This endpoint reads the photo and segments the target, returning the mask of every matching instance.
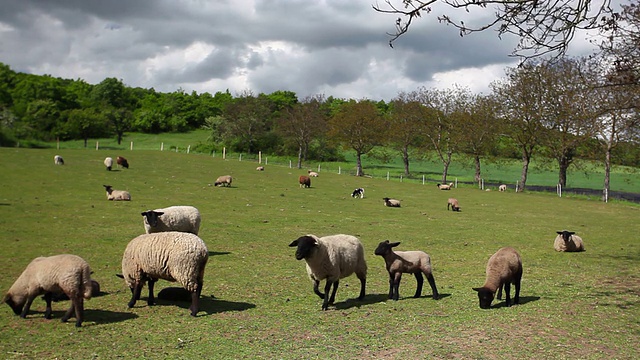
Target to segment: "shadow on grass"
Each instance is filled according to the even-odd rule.
[[[226,255],[231,254],[231,252],[221,252],[209,251],[208,254],[211,258],[211,256]]]
[[[238,311],[242,311],[254,308],[257,306],[251,303],[227,301],[215,298],[212,296],[201,296],[199,303],[199,311],[198,316],[203,316],[202,312],[206,313],[206,315],[211,315],[224,312]],[[156,306],[178,306],[188,310],[191,304],[191,300],[187,301],[177,300],[173,301],[158,299],[156,299]]]
[[[97,325],[116,323],[137,318],[140,317],[134,313],[126,312],[121,312],[104,310],[87,308],[85,303],[84,317],[83,326],[87,326],[86,322],[93,322]],[[55,320],[59,321],[67,311],[61,310],[59,311],[52,311],[52,316],[51,320]],[[44,317],[44,312],[34,312],[30,312],[30,317],[35,315]],[[75,323],[75,315],[69,319],[68,323]]]
[[[520,297],[520,299],[519,304],[514,305],[512,306],[524,305],[530,302],[536,301],[540,299],[540,297],[538,296],[528,296],[524,297]],[[499,308],[506,307],[506,301],[502,301],[501,303],[498,303],[490,307],[493,308]]]
[[[337,310],[343,310],[348,309],[354,307],[360,307],[365,305],[369,305],[377,303],[384,302],[388,300],[387,294],[370,294],[365,296],[364,300],[358,300],[357,298],[347,299],[346,301],[335,303],[334,305]]]

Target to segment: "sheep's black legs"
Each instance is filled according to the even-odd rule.
[[[414,295],[414,298],[418,298],[420,297],[422,292],[423,282],[424,282],[422,274],[419,272],[415,272],[414,275],[416,279],[417,283],[417,286],[416,291]]]
[[[361,279],[360,277],[361,286],[361,290],[359,295],[358,300],[363,300],[365,296],[366,280],[366,278],[362,277]]]
[[[331,289],[331,287],[333,283],[329,280],[327,279],[325,286],[325,291],[324,295],[323,300],[322,310],[326,310],[328,309],[329,301],[329,293]]]
[[[427,274],[426,276],[430,286],[432,290],[434,300],[438,300],[439,298],[439,294],[436,285],[435,280],[432,274]]]
[[[326,298],[325,297],[325,295],[318,290],[320,281],[318,280],[314,280],[314,284],[313,289],[315,294],[316,294],[322,299]]]
[[[67,322],[69,318],[73,315],[75,310],[76,321],[75,326],[80,328],[83,320],[83,311],[84,311],[82,294],[79,295],[69,296],[71,300],[71,305],[64,315],[61,320],[63,322]]]
[[[25,319],[30,309],[30,307],[32,303],[35,298],[35,296],[33,296],[27,298],[27,301],[20,316]]]
[[[506,300],[506,306],[509,307],[511,306],[510,289],[510,282],[505,282],[504,285],[504,289]]]
[[[153,306],[155,303],[154,292],[154,288],[155,282],[158,280],[150,279],[148,281],[149,294],[148,298],[147,303],[149,306]]]
[[[392,299],[396,301],[399,299],[399,287],[401,279],[402,273],[398,272],[393,275],[393,283],[392,287],[393,291],[393,295]]]
[[[52,309],[51,305],[52,299],[52,293],[50,292],[48,292],[44,294],[44,299],[46,303],[46,309],[44,317],[47,319],[51,319],[52,315]]]
[[[389,276],[389,290],[388,299],[392,299],[393,298],[394,290],[394,283],[395,283],[393,274],[390,273]]]
[[[502,298],[502,291],[504,284],[501,284],[498,288],[497,299],[501,300]]]
[[[131,308],[135,305],[136,301],[136,300],[140,298],[140,294],[143,286],[143,282],[140,282],[135,284],[133,289],[132,290],[132,297],[129,303],[128,302],[128,307]]]
[[[335,301],[335,297],[339,283],[339,280],[335,280],[337,281],[333,282],[333,289],[331,295],[331,296],[329,299],[329,304],[333,304]],[[328,291],[327,292],[328,294]]]
[[[196,290],[192,295],[192,302],[190,307],[191,315],[195,317],[196,316],[199,309],[199,299],[202,289],[203,285],[203,281],[198,281],[198,285]]]

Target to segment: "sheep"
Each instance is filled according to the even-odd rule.
[[[38,257],[31,261],[6,294],[3,301],[8,304],[16,315],[26,318],[34,299],[39,295],[44,294],[46,304],[45,319],[51,319],[52,313],[51,302],[54,294],[65,293],[71,300],[71,305],[60,321],[65,322],[75,313],[76,321],[75,326],[80,328],[83,321],[84,309],[84,299],[90,299],[92,294],[91,271],[87,262],[79,256],[68,254],[63,254],[46,257]]]
[[[515,287],[515,296],[513,301],[514,305],[519,303],[519,299],[521,280],[523,272],[521,258],[518,252],[514,249],[510,247],[503,247],[490,257],[486,267],[486,277],[485,284],[481,287],[477,288],[473,288],[478,294],[480,308],[485,309],[489,309],[496,293],[498,290],[498,299],[500,299],[503,287],[506,295],[506,306],[509,307],[512,305],[510,297],[510,285],[513,283]]]
[[[144,229],[146,234],[170,231],[175,231],[186,232],[198,235],[201,219],[198,209],[192,206],[171,206],[171,207],[149,210],[142,212]]]
[[[565,230],[561,231],[557,231],[557,236],[554,242],[554,250],[561,252],[580,252],[585,250],[584,245],[582,238],[577,235],[573,232]]]
[[[365,192],[364,188],[358,188],[354,190],[351,195],[354,198],[364,198],[364,192]]]
[[[217,178],[214,184],[214,186],[223,186],[230,187],[232,183],[232,177],[229,175],[225,175]]]
[[[255,169],[258,171],[263,171],[265,170],[264,166],[259,166]]]
[[[308,170],[308,176],[311,177],[317,177],[320,175],[316,172],[311,170]]]
[[[122,260],[122,274],[118,274],[132,291],[132,297],[128,304],[129,309],[133,307],[140,296],[144,283],[148,281],[149,295],[146,303],[150,306],[155,304],[153,290],[155,282],[159,279],[180,283],[185,289],[191,293],[190,315],[195,317],[199,309],[199,298],[202,290],[205,267],[208,260],[208,250],[203,240],[194,234],[182,232],[160,232],[162,233],[143,234],[131,240],[125,249]]]
[[[499,191],[501,192],[505,192],[507,188],[507,185],[506,184],[503,184],[499,185]]]
[[[432,290],[432,297],[436,301],[439,297],[432,271],[430,256],[424,252],[420,251],[400,251],[394,252],[392,248],[398,246],[400,242],[389,243],[389,239],[379,243],[378,247],[375,249],[374,254],[384,258],[387,270],[389,274],[389,291],[388,298],[397,301],[399,297],[399,284],[403,273],[413,273],[417,281],[417,288],[413,298],[420,298],[423,285],[423,272],[426,277]]]
[[[92,279],[91,282],[91,297],[95,297],[100,295],[101,292],[100,285],[98,282]],[[71,299],[64,293],[53,293],[50,299],[54,302],[57,302],[69,300]],[[42,296],[42,299],[46,301],[46,296]]]
[[[453,187],[454,183],[450,183],[448,184],[437,184],[437,187],[441,190],[449,190]]]
[[[55,155],[54,158],[54,164],[57,165],[64,165],[64,159],[59,155]]]
[[[310,177],[302,175],[299,177],[299,181],[300,187],[309,188],[311,187],[311,181]]]
[[[452,211],[457,211],[457,212],[461,211],[458,200],[454,198],[449,198],[448,200],[447,209],[448,211],[450,207]]]
[[[129,201],[131,200],[131,196],[129,192],[128,191],[120,190],[114,190],[111,185],[103,185],[103,187],[105,187],[107,199],[109,200],[118,201]]]
[[[384,204],[385,206],[390,207],[401,207],[400,200],[393,199],[386,197],[384,199],[383,197]]]
[[[116,159],[117,165],[118,165],[128,169],[129,167],[129,165],[127,159],[123,157],[119,156],[118,155]]]
[[[106,168],[106,170],[110,171],[112,170],[113,160],[111,157],[106,157],[104,161],[104,164]]]
[[[359,239],[354,236],[342,234],[320,237],[310,234],[301,237],[290,243],[289,247],[297,247],[295,255],[297,260],[305,259],[307,272],[313,283],[313,292],[323,300],[322,310],[327,310],[329,305],[334,303],[337,290],[339,284],[339,280],[355,273],[361,284],[358,300],[362,300],[365,295],[367,265],[364,256],[364,249]],[[324,294],[318,290],[320,280],[326,279]],[[329,294],[333,284],[333,290],[330,297]]]

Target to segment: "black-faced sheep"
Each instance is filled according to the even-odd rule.
[[[386,197],[384,199],[383,197],[384,204],[385,206],[390,207],[401,207],[401,205],[400,200],[393,199]]]
[[[217,178],[214,184],[214,186],[221,186],[230,187],[232,183],[233,178],[229,175],[225,175]]]
[[[554,250],[561,252],[580,252],[585,250],[584,245],[582,238],[577,235],[573,232],[565,230],[561,231],[557,231],[557,235],[554,241]]]
[[[309,188],[311,187],[311,181],[310,177],[302,175],[299,177],[299,181],[300,187]]]
[[[351,195],[354,198],[364,198],[364,194],[365,192],[364,188],[358,188],[354,190]]]
[[[84,299],[90,299],[92,294],[91,271],[88,263],[79,256],[68,254],[63,254],[47,257],[38,257],[31,262],[10,288],[2,301],[9,305],[15,314],[25,318],[29,311],[33,301],[37,296],[44,294],[46,305],[45,318],[50,319],[52,312],[51,305],[53,294],[65,293],[71,301],[71,305],[61,320],[65,323],[75,312],[76,322],[75,327],[80,327],[83,321],[84,307]]]
[[[320,175],[316,172],[311,170],[308,170],[308,176],[311,177],[317,177]]]
[[[64,165],[64,160],[61,156],[57,155],[55,155],[54,158],[54,164],[57,165]]]
[[[108,200],[119,201],[129,201],[131,200],[131,196],[129,192],[128,191],[120,190],[114,190],[111,185],[103,185],[106,191],[106,195]]]
[[[149,210],[142,212],[144,229],[147,234],[160,232],[175,231],[186,232],[198,235],[201,219],[198,209],[192,206],[171,206],[171,207]]]
[[[104,161],[104,164],[106,168],[106,170],[110,171],[112,170],[113,160],[111,157],[106,157]]]
[[[448,200],[447,209],[448,211],[450,207],[452,211],[461,211],[458,200],[454,198],[449,198]]]
[[[375,249],[374,254],[384,258],[387,270],[389,274],[389,293],[388,298],[398,301],[399,295],[399,286],[402,273],[413,273],[417,281],[417,288],[413,298],[420,298],[423,285],[423,272],[426,277],[432,290],[433,298],[437,300],[439,297],[432,271],[430,256],[424,252],[420,251],[398,251],[394,252],[392,248],[398,246],[400,242],[391,243],[387,240],[379,243],[378,247]]]
[[[162,233],[143,234],[131,240],[124,251],[122,262],[122,275],[117,275],[123,279],[132,292],[132,297],[128,304],[129,308],[133,307],[140,296],[144,283],[148,281],[149,291],[147,302],[149,306],[154,305],[155,301],[153,290],[155,282],[159,279],[180,283],[183,287],[191,293],[191,299],[190,314],[195,317],[199,309],[199,298],[202,290],[205,267],[208,260],[208,251],[204,241],[196,235],[182,232],[160,232]]]
[[[322,310],[327,310],[329,305],[334,303],[337,290],[339,284],[339,280],[355,273],[361,284],[360,293],[358,299],[362,300],[365,295],[367,268],[362,244],[358,238],[350,235],[339,234],[319,238],[313,234],[300,237],[288,245],[292,247],[297,247],[295,255],[297,260],[305,259],[307,272],[313,283],[313,290],[323,301]],[[320,280],[326,279],[324,294],[318,290]],[[333,289],[330,297],[331,285]]]
[[[448,184],[437,184],[437,187],[441,190],[449,190],[453,187],[454,183],[450,183]]]
[[[117,156],[116,161],[117,165],[118,165],[124,168],[129,168],[129,164],[126,158],[119,156]]]
[[[506,295],[506,306],[508,307],[512,305],[510,297],[510,285],[513,283],[515,287],[515,296],[513,301],[514,305],[519,303],[519,299],[521,280],[523,272],[521,258],[518,252],[514,249],[510,247],[505,247],[500,249],[490,257],[486,267],[486,277],[485,284],[479,288],[473,288],[478,294],[480,308],[485,309],[489,309],[498,289],[498,298],[500,300],[503,287]]]
[[[501,192],[505,192],[507,190],[507,186],[506,184],[503,184],[499,185],[499,191]]]

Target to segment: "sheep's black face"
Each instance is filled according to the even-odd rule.
[[[478,292],[479,304],[480,308],[483,309],[489,309],[494,298],[495,294],[495,293],[487,289],[483,288],[474,288],[474,290]]]
[[[401,243],[400,242],[390,243],[388,239],[384,241],[379,243],[378,247],[375,249],[374,254],[377,255],[383,256],[390,252],[392,248],[397,246]]]
[[[292,247],[297,247],[295,255],[297,260],[301,260],[307,258],[311,256],[317,244],[316,240],[310,236],[303,236],[292,242],[289,246]]]
[[[8,304],[16,315],[20,315],[22,311],[24,305],[24,301],[22,303],[14,301],[13,297],[7,294],[4,299],[4,302]]]
[[[161,212],[157,212],[150,210],[147,211],[142,213],[141,212],[142,216],[146,217],[147,221],[148,224],[153,227],[157,227],[159,217],[165,213]]]
[[[564,231],[557,231],[557,234],[561,235],[565,243],[570,241],[572,235],[576,233],[574,232],[566,231],[566,230]]]

